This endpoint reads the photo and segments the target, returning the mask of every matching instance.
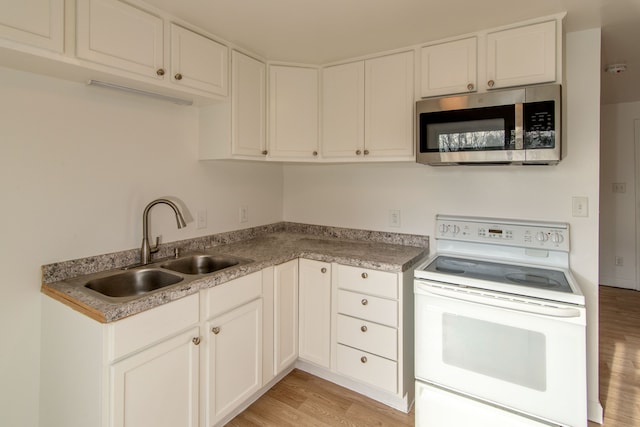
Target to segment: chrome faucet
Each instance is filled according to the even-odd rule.
[[[186,223],[177,205],[173,202],[167,199],[160,198],[149,203],[144,210],[143,215],[143,236],[140,261],[142,265],[148,264],[151,260],[151,254],[156,253],[159,249],[159,235],[156,239],[156,243],[154,247],[150,247],[149,241],[148,218],[150,209],[157,204],[167,204],[172,208],[176,216],[177,226],[179,229],[186,226]]]

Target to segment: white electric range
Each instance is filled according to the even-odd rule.
[[[416,409],[416,425],[432,427],[483,426],[587,426],[586,359],[586,320],[585,299],[569,268],[570,237],[568,224],[564,223],[439,215],[436,219],[436,253],[415,269]]]

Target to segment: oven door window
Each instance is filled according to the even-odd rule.
[[[426,113],[420,114],[420,152],[447,152],[468,151],[515,150],[515,105]]]
[[[443,363],[501,380],[540,391],[545,391],[547,374],[546,369],[546,342],[545,337],[542,333],[529,330],[452,314],[444,312],[442,320],[442,359]]]

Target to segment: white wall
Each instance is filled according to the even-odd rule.
[[[171,210],[165,206],[153,207],[150,223],[153,235],[162,234],[165,242],[282,221],[282,166],[273,164],[216,162],[197,162],[197,109],[21,72],[0,68],[0,270],[2,274],[0,287],[0,425],[30,427],[38,426],[38,411],[40,318],[40,265],[65,260],[139,247],[141,240],[142,212],[146,204],[155,198],[168,195],[181,198],[194,217],[201,208],[208,210],[208,228],[198,230],[193,222],[178,231]],[[238,211],[240,205],[249,207],[249,223],[239,224]]]
[[[634,134],[634,120],[640,120],[640,102],[603,105],[601,116],[601,205],[600,228],[601,232],[600,253],[600,284],[634,289],[638,289],[636,277],[636,231],[636,184],[635,180],[636,168]],[[613,183],[625,183],[626,193],[613,193]],[[615,256],[623,257],[623,266],[615,266]]]
[[[600,29],[567,34],[566,40],[566,132],[567,156],[559,165],[551,167],[504,167],[487,166],[465,167],[434,167],[412,164],[285,166],[284,220],[366,229],[383,230],[433,235],[434,218],[437,213],[565,221],[570,223],[572,247],[570,261],[574,272],[587,298],[588,312],[588,339],[590,400],[598,402],[598,338],[597,320],[598,298],[598,241],[599,169]],[[589,201],[589,215],[586,219],[572,217],[571,196],[587,196]],[[388,227],[388,209],[399,209],[401,213],[401,228]],[[601,409],[594,402],[591,409],[597,413]]]

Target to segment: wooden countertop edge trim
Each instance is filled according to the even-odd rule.
[[[107,323],[105,318],[103,314],[99,311],[88,306],[78,304],[76,299],[73,299],[67,295],[54,289],[42,283],[41,292],[50,297],[91,318],[101,323]]]

